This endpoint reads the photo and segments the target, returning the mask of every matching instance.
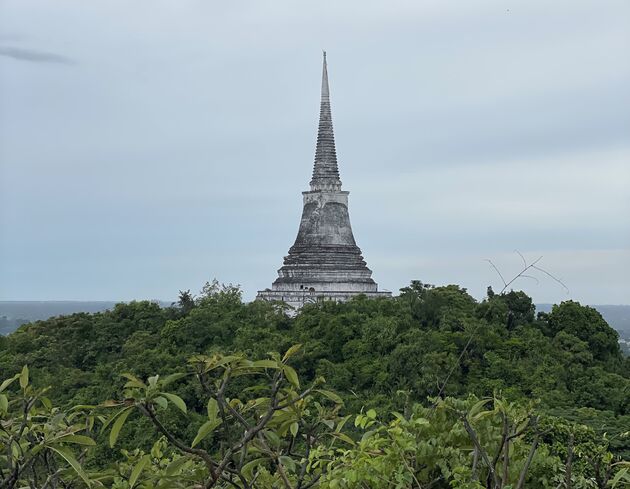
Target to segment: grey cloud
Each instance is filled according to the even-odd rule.
[[[53,53],[16,47],[6,46],[0,46],[0,56],[4,56],[18,60],[23,61],[41,63],[53,63],[70,65],[76,62],[70,58]]]
[[[380,286],[394,291],[414,277],[435,284],[460,283],[480,298],[498,278],[484,259],[491,258],[506,275],[521,266],[516,247],[529,259],[544,255],[544,266],[570,286],[572,298],[593,303],[627,303],[630,290],[625,272],[630,265],[629,213],[630,157],[630,63],[624,49],[629,43],[630,4],[625,0],[528,2],[505,12],[505,1],[483,0],[467,6],[453,0],[360,2],[302,7],[288,0],[242,6],[188,2],[159,4],[144,0],[128,5],[124,2],[42,2],[36,10],[24,2],[7,2],[1,20],[22,38],[0,34],[0,54],[14,58],[26,52],[29,63],[3,62],[0,72],[0,296],[4,299],[89,299],[171,297],[180,289],[195,289],[212,277],[243,284],[247,299],[269,284],[296,234],[302,208],[301,191],[308,189],[319,109],[320,47],[327,48],[337,146],[344,189],[349,190],[354,233]],[[58,62],[60,57],[33,60],[28,46],[67,55],[81,63],[81,70],[45,69],[33,76],[33,62]],[[554,302],[568,297],[552,280],[521,282],[538,302]]]

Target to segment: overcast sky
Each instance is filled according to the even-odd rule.
[[[332,107],[342,182],[350,194],[350,213],[355,236],[380,288],[396,291],[413,279],[435,284],[459,283],[480,300],[489,284],[500,290],[501,280],[485,260],[490,258],[507,278],[518,272],[522,264],[516,249],[565,282],[569,292],[540,272],[516,284],[540,302],[557,302],[571,298],[593,304],[630,303],[630,3],[626,1],[441,1],[168,1],[0,0],[0,300],[83,300],[174,299],[179,289],[199,290],[210,279],[242,284],[247,299],[271,284],[297,232],[302,202],[312,169],[318,114],[322,48],[328,52]]]

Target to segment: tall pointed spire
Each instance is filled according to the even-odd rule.
[[[345,301],[360,294],[374,298],[391,296],[390,292],[380,291],[356,243],[351,226],[348,208],[349,191],[341,190],[332,123],[326,56],[324,51],[319,124],[313,174],[309,191],[303,191],[303,209],[297,236],[278,272],[278,277],[269,288],[258,292],[257,299],[272,301],[282,300],[293,307],[300,308],[306,303],[325,299]]]
[[[330,97],[327,67],[326,52],[324,50],[323,55],[323,65],[319,124],[314,166],[312,179],[310,183],[311,190],[338,190],[342,187],[339,175],[335,145],[331,111]]]

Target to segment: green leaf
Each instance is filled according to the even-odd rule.
[[[479,401],[475,404],[472,407],[469,412],[469,415],[472,416],[478,413],[481,409],[483,407],[490,401],[493,400],[490,398],[486,398]]]
[[[111,430],[109,439],[110,445],[113,448],[115,444],[121,430],[127,418],[131,413],[134,407],[128,407],[123,410],[116,415],[117,416],[116,420],[113,425]]]
[[[219,411],[219,407],[217,402],[214,398],[210,398],[207,405],[208,418],[210,421],[214,421],[218,418],[217,417]]]
[[[243,411],[247,411],[258,407],[264,405],[268,405],[270,401],[269,398],[267,398],[261,397],[263,398],[259,398],[248,401]]]
[[[287,365],[286,364],[283,368],[284,373],[287,379],[295,388],[299,389],[299,381],[298,376],[295,370],[291,367]]]
[[[159,405],[162,409],[167,409],[168,403],[168,402],[165,397],[161,396],[159,396],[155,398],[152,401]]]
[[[187,408],[185,403],[182,398],[177,395],[170,393],[163,392],[160,394],[165,397],[171,402],[180,410],[184,413],[186,414],[187,412]]]
[[[317,392],[321,394],[330,400],[336,403],[337,404],[343,404],[343,401],[341,397],[332,391],[320,389],[316,389],[315,392]]]
[[[7,413],[8,411],[8,399],[5,394],[0,394],[0,412],[3,413]]]
[[[197,356],[193,357],[188,361],[191,363],[202,363],[205,368],[205,371],[209,371],[224,365],[231,362],[242,359],[242,357],[235,355],[229,355],[225,356],[215,356],[211,357]]]
[[[342,429],[346,423],[351,417],[351,415],[347,415],[340,420],[335,429],[335,432],[339,433]]]
[[[252,460],[243,466],[242,471],[243,475],[249,479],[253,479],[253,470],[267,460],[263,457]]]
[[[181,457],[177,458],[170,463],[166,468],[166,475],[169,476],[173,476],[181,466],[185,464],[189,459],[184,456],[179,456]]]
[[[295,471],[296,466],[295,462],[291,457],[287,456],[281,456],[277,458],[281,464],[286,467],[291,471]]]
[[[40,399],[41,402],[46,409],[51,410],[53,406],[51,401],[49,398],[41,396]]]
[[[282,359],[283,363],[284,362],[294,355],[301,349],[302,345],[303,344],[296,344],[292,346],[286,351]]]
[[[51,446],[49,448],[57,453],[67,461],[74,470],[85,483],[89,487],[91,487],[91,482],[86,474],[83,470],[80,464],[69,449],[60,447],[55,447]]]
[[[192,443],[191,447],[194,447],[212,432],[222,421],[216,419],[213,421],[207,421],[200,427],[196,436]]]
[[[343,433],[331,433],[331,437],[332,436],[341,440],[351,445],[355,445],[355,442],[347,435]]]
[[[611,481],[609,484],[610,484],[612,488],[616,488],[618,483],[628,474],[628,469],[626,468],[622,468],[624,469],[619,470],[615,476]]]
[[[87,436],[81,435],[70,435],[59,438],[59,441],[66,443],[72,443],[87,446],[95,446],[96,442],[91,438]]]
[[[129,373],[124,373],[120,375],[130,381],[125,384],[125,387],[129,387],[146,388],[146,384],[139,379],[133,375]]]
[[[299,426],[297,422],[293,422],[290,426],[290,431],[294,438],[297,434],[299,429]]]
[[[97,406],[101,407],[108,408],[114,407],[117,407],[123,404],[123,402],[111,399],[109,400],[103,401],[102,403]]]
[[[214,365],[216,367],[221,366],[227,363],[235,361],[242,360],[242,357],[238,355],[228,355],[220,357]]]
[[[181,373],[175,373],[167,376],[163,379],[162,380],[161,384],[163,387],[168,385],[182,378],[187,376],[189,374]]]
[[[495,411],[498,412],[507,412],[507,408],[502,400],[497,398],[494,398]]]
[[[473,416],[471,416],[471,420],[477,421],[483,418],[494,415],[495,413],[495,411],[493,410],[491,411],[482,411]]]
[[[123,413],[125,409],[124,408],[107,418],[102,417],[98,417],[102,423],[101,432],[104,432],[108,427],[111,424],[117,419],[117,417]],[[115,406],[122,405],[122,403],[119,403]],[[115,405],[113,405],[109,407],[113,407]]]
[[[375,410],[374,409],[370,409],[366,412],[366,416],[371,419],[373,420],[376,419],[377,414]]]
[[[281,441],[278,435],[274,432],[270,430],[264,430],[263,434],[271,444],[274,448],[280,446]]]
[[[263,368],[278,368],[278,363],[274,360],[260,360],[252,362],[252,367]]]
[[[15,376],[9,379],[4,380],[0,386],[0,392],[4,391],[6,388],[18,378],[20,374],[16,374]]]
[[[22,389],[24,389],[28,386],[29,380],[29,370],[27,365],[24,365],[24,366],[19,376],[19,382]]]
[[[132,489],[144,469],[150,461],[150,455],[144,455],[138,462],[133,469],[130,476],[129,481],[129,485],[130,489]]]

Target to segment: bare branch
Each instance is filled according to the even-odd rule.
[[[559,279],[554,276],[550,273],[548,271],[536,266],[531,267],[545,274],[552,279],[562,286],[568,294],[570,292],[569,288]]]
[[[540,436],[540,432],[537,432],[533,440],[528,456],[520,474],[516,489],[524,489],[525,480],[536,451],[538,444]],[[533,416],[532,421],[533,426],[537,427],[538,418]]]
[[[503,276],[499,270],[495,265],[490,259],[486,259],[485,261],[487,261],[497,273],[500,277],[504,285],[504,287],[507,287],[507,284]]]
[[[562,281],[546,270],[537,264],[542,260],[543,256],[540,256],[529,264],[523,254],[519,251],[515,250],[523,262],[523,269],[508,281],[504,277],[496,265],[491,260],[487,259],[485,261],[489,262],[492,267],[497,273],[501,279],[504,285],[502,289],[499,293],[499,295],[504,293],[512,283],[522,278],[527,278],[535,280],[538,285],[540,283],[539,279],[534,276],[526,273],[530,270],[535,270],[543,273],[563,287],[567,293],[570,292],[568,288]]]
[[[490,461],[486,452],[482,447],[479,441],[477,434],[473,428],[468,420],[467,416],[464,414],[460,417],[468,434],[471,440],[478,451],[488,469],[489,476],[493,482],[495,487],[499,487],[499,480],[496,474],[495,469],[493,465]]]
[[[542,259],[541,255],[539,258],[535,260],[532,264],[528,265],[509,281],[504,287],[501,291],[500,294],[501,294],[506,291],[509,286],[510,285],[518,279],[522,277],[525,272],[531,268]]]
[[[530,275],[526,275],[524,274],[520,276],[522,277],[520,278],[527,278],[535,280],[537,285],[541,282],[535,277]]]

